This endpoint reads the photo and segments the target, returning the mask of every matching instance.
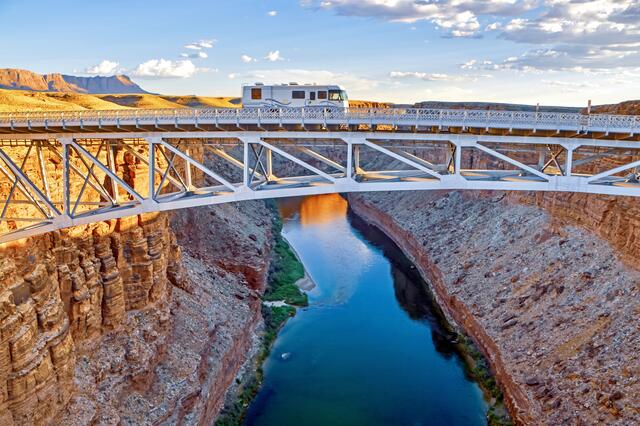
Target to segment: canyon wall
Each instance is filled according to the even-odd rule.
[[[249,202],[130,217],[64,230],[0,246],[0,425],[63,424],[212,424],[224,401],[225,394],[256,341],[256,329],[262,321],[260,296],[266,283],[271,247],[272,212],[261,202]],[[135,189],[144,192],[147,185],[145,168],[131,156],[118,150],[116,159],[118,175]],[[48,173],[55,177],[60,171],[60,163],[47,156]],[[37,176],[37,166],[28,164],[25,172]],[[84,183],[76,178],[72,194]],[[59,196],[60,188],[52,188],[52,198]],[[0,192],[5,194],[10,186],[0,185]],[[195,182],[202,178],[201,173],[194,173]],[[27,207],[16,205],[16,214]]]
[[[558,196],[525,194],[412,192],[406,193],[353,195],[349,197],[351,208],[359,215],[379,227],[395,240],[430,282],[435,295],[447,316],[470,335],[487,356],[505,393],[505,402],[517,424],[607,424],[626,425],[640,422],[640,359],[636,349],[640,344],[640,332],[637,323],[640,312],[640,273],[627,265],[619,256],[622,250],[625,259],[638,248],[631,236],[637,229],[633,200],[580,200],[586,196],[562,195]],[[613,204],[617,207],[600,212],[597,206]],[[549,207],[550,213],[538,206]]]

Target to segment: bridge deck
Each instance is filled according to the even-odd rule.
[[[509,134],[547,137],[551,136],[640,140],[640,117],[631,115],[592,114],[480,110],[388,108],[384,109],[259,108],[240,109],[183,109],[135,110],[57,112],[37,112],[0,114],[0,134],[59,133],[167,132],[228,131],[347,131],[428,132],[487,134]]]

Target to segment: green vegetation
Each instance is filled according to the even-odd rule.
[[[513,424],[504,405],[504,397],[502,391],[498,385],[486,359],[471,339],[463,335],[459,335],[459,341],[458,348],[465,358],[465,370],[472,378],[476,380],[487,396],[491,396],[490,406],[487,415],[487,422],[489,426],[512,426]]]
[[[267,289],[263,297],[264,301],[283,301],[290,305],[301,306],[308,306],[308,297],[295,283],[305,276],[304,268],[289,245],[284,239],[281,234],[282,224],[279,218],[274,221],[273,230],[274,240],[273,257],[270,270]]]

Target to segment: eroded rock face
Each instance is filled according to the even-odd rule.
[[[626,425],[640,423],[640,356],[637,350],[640,345],[640,273],[620,261],[616,247],[634,248],[634,244],[612,245],[606,240],[572,224],[586,224],[585,218],[598,207],[582,208],[582,216],[567,222],[567,214],[553,217],[539,207],[510,203],[506,194],[494,193],[483,196],[455,193],[412,192],[408,193],[356,195],[349,198],[355,212],[384,230],[408,254],[431,283],[434,291],[447,316],[469,333],[487,355],[505,392],[505,401],[518,424],[609,424]],[[613,230],[625,226],[624,211],[612,214],[609,209],[611,231],[607,231],[603,221],[600,235],[620,236],[626,233]],[[569,196],[566,202],[573,203],[573,211],[580,210],[580,203]]]
[[[174,219],[183,229],[215,229],[215,238],[207,238],[188,248],[184,258],[165,214],[129,218],[49,235],[6,247],[0,255],[0,400],[0,424],[149,424],[161,422],[192,424],[207,424],[213,420],[222,406],[226,391],[243,363],[260,319],[260,291],[265,285],[271,238],[270,215],[263,203],[248,203],[241,209],[232,206],[195,209],[186,217]],[[226,256],[217,250],[232,243],[241,248]],[[235,218],[233,222],[224,221],[226,216]],[[245,266],[230,269],[233,264]]]
[[[179,269],[179,251],[164,215],[137,217],[55,233],[6,246],[0,255],[1,270],[0,287],[0,329],[2,333],[0,344],[0,381],[2,401],[0,412],[3,424],[43,424],[51,421],[67,404],[75,392],[74,377],[79,357],[87,347],[111,331],[120,329],[127,320],[127,311],[152,307],[160,311],[168,311],[169,275],[167,271]]]
[[[561,226],[568,222],[578,225],[591,231],[607,241],[616,248],[616,252],[627,262],[632,266],[638,264],[637,260],[640,256],[640,199],[633,197],[621,197],[572,193],[514,193],[508,194],[511,199],[523,203],[532,204],[545,209],[552,215],[552,219]]]

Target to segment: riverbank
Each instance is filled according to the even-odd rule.
[[[631,349],[638,346],[640,336],[634,324],[634,306],[638,306],[638,272],[625,267],[607,242],[577,228],[553,224],[546,213],[536,208],[508,203],[501,194],[483,198],[468,198],[460,193],[425,193],[353,195],[349,197],[351,208],[360,216],[381,229],[398,244],[432,286],[433,293],[447,318],[469,334],[487,358],[505,395],[505,403],[516,424],[583,422],[595,421],[623,425],[638,421],[638,409],[632,404],[639,389],[632,366],[639,356]]]

